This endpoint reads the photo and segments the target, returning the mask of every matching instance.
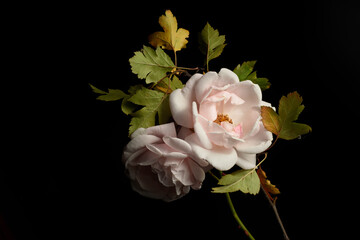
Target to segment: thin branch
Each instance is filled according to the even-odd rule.
[[[215,180],[219,181],[220,180],[215,174],[211,172],[211,170],[208,171],[208,172]]]
[[[276,197],[274,201],[273,202],[264,188],[262,184],[261,183],[261,188],[270,204],[271,205],[276,216],[278,222],[282,230],[284,237],[285,240],[289,240],[289,238],[284,227],[281,219],[279,214],[277,210],[276,203]]]

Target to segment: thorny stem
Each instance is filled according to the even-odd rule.
[[[274,201],[273,202],[264,188],[262,184],[260,184],[261,188],[270,204],[271,205],[276,216],[278,222],[282,230],[284,237],[285,240],[289,240],[289,238],[284,227],[281,219],[279,214],[277,210],[276,203],[276,197]]]
[[[248,237],[250,239],[255,240],[255,239],[248,230],[242,222],[238,216],[233,204],[229,193],[225,193],[228,204],[233,215],[233,216],[239,225],[239,226],[245,233]]]

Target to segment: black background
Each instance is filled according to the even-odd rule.
[[[140,83],[131,72],[128,59],[146,43],[148,34],[161,30],[157,20],[167,9],[171,9],[181,27],[190,30],[189,42],[186,49],[178,52],[178,65],[189,67],[201,66],[203,59],[197,48],[197,35],[207,22],[226,36],[227,45],[221,57],[210,63],[210,70],[218,71],[223,67],[231,69],[243,61],[258,60],[256,67],[259,77],[268,77],[273,86],[263,93],[263,99],[276,106],[281,96],[296,90],[303,96],[305,108],[298,121],[311,125],[314,131],[299,140],[278,142],[263,165],[271,181],[279,187],[281,192],[276,205],[291,239],[325,239],[324,235],[343,238],[352,228],[347,221],[355,211],[356,207],[349,207],[356,198],[355,182],[357,157],[356,141],[357,121],[356,89],[359,76],[360,8],[355,4],[342,1],[301,1],[289,4],[240,1],[236,2],[216,1],[201,3],[132,3],[111,5],[94,3],[27,6],[23,5],[12,8],[6,23],[10,54],[7,62],[10,72],[9,82],[16,84],[11,89],[12,97],[5,102],[9,110],[10,121],[4,128],[10,132],[5,147],[10,152],[1,159],[0,178],[0,223],[3,239],[112,239],[146,237],[161,239],[190,236],[217,239],[232,237],[246,239],[242,231],[238,229],[226,203],[225,196],[210,193],[211,187],[217,183],[208,176],[201,191],[193,191],[182,199],[169,203],[145,198],[132,191],[120,160],[122,149],[127,142],[128,117],[121,113],[119,102],[97,102],[88,82],[102,89],[113,88],[126,90],[127,86]],[[262,193],[256,196],[233,193],[233,201],[240,217],[256,239],[282,239],[282,234],[271,208]]]

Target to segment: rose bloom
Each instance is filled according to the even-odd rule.
[[[270,146],[273,138],[271,132],[267,131],[264,127],[261,120],[261,105],[272,106],[262,100],[262,93],[260,87],[249,80],[240,82],[236,74],[228,69],[223,68],[219,73],[213,72],[209,72],[204,75],[200,74],[193,75],[188,81],[183,89],[178,89],[172,92],[170,96],[170,106],[173,118],[176,123],[186,128],[193,129],[193,133],[184,139],[192,146],[196,158],[206,160],[214,167],[219,170],[228,170],[236,164],[245,170],[256,167],[256,154],[264,151]]]
[[[173,201],[187,194],[191,188],[196,189],[200,189],[203,181],[205,177],[205,173],[203,169],[208,163],[204,161],[195,162],[189,157],[192,152],[192,147],[185,141],[177,137],[176,131],[174,123],[159,125],[145,129],[141,128],[137,129],[131,136],[132,139],[124,149],[123,158],[127,172],[131,181],[132,189],[144,196],[156,199],[161,199],[165,201]]]

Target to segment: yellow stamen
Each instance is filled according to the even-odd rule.
[[[219,114],[218,113],[217,118],[214,122],[220,125],[222,124],[220,123],[226,121],[228,122],[232,124],[233,124],[233,122],[231,118],[226,114]]]

